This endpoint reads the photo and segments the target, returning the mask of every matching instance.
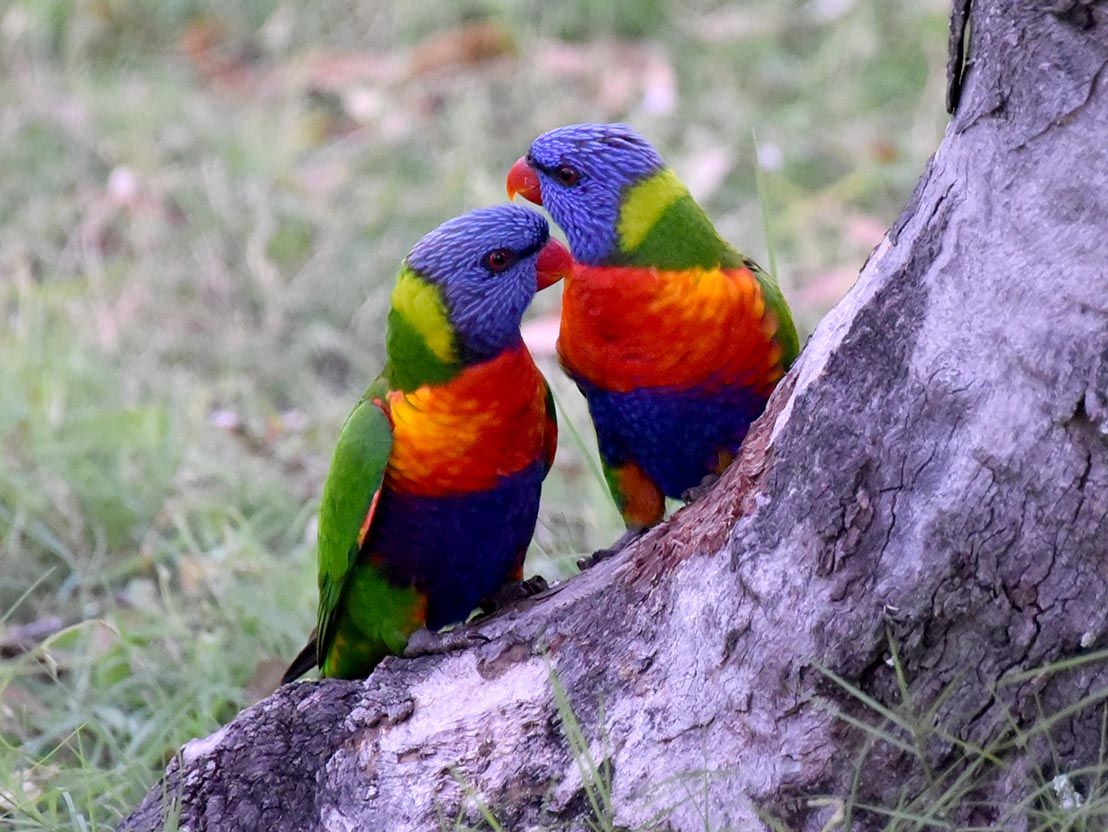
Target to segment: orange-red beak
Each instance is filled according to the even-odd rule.
[[[573,259],[566,247],[558,241],[551,238],[539,253],[536,262],[537,284],[537,290],[541,291],[571,274]]]
[[[538,205],[542,205],[542,198],[540,182],[537,173],[528,163],[525,156],[519,158],[509,171],[506,182],[508,198],[513,200],[517,194]]]

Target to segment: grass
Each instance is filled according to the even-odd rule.
[[[988,832],[1019,828],[1026,817],[1030,832],[1098,832],[1108,827],[1108,688],[1091,689],[1083,698],[1051,712],[1040,706],[1031,724],[1010,712],[984,747],[954,736],[944,728],[939,715],[964,679],[954,679],[928,703],[917,699],[891,633],[888,663],[894,672],[899,702],[883,703],[826,667],[819,670],[846,698],[841,708],[824,699],[842,722],[863,738],[852,770],[852,786],[847,793],[811,797],[805,801],[808,809],[825,810],[821,832],[879,828],[888,832]],[[547,675],[561,733],[579,781],[586,810],[585,827],[593,832],[617,832],[613,799],[608,738],[603,734],[604,716],[599,714],[600,736],[591,739],[553,665]],[[656,795],[667,784],[684,786],[684,805],[696,806],[706,832],[732,832],[731,828],[715,826],[716,801],[727,797],[721,787],[734,774],[706,769],[673,775],[654,785]],[[1069,768],[1055,746],[1055,731],[1070,732],[1073,717],[1099,715],[1099,755],[1094,764]],[[453,832],[503,832],[497,812],[458,771],[454,776],[466,799],[456,818],[439,824]],[[1108,662],[1108,649],[1047,664],[1003,678],[992,699],[1003,712],[1006,692],[1029,681],[1045,682],[1084,666],[1099,667]],[[906,761],[896,763],[902,791],[896,800],[876,803],[867,800],[866,778],[876,767],[887,768],[898,754]],[[1009,805],[995,805],[983,799],[989,788],[1006,781],[1023,791],[1022,799]],[[1000,819],[986,827],[966,824],[964,816],[972,810],[988,810]],[[633,831],[644,832],[668,828],[665,821],[677,806],[657,810],[656,819]],[[1044,747],[1049,753],[1048,769],[1035,762],[1026,771],[1018,767],[1023,751],[1038,760]],[[766,810],[761,819],[774,832],[792,832],[793,828]],[[480,819],[477,828],[466,823],[467,814]],[[948,754],[935,755],[942,748],[950,749]]]
[[[570,757],[578,776],[589,815],[584,822],[589,832],[618,832],[624,827],[615,827],[615,812],[612,800],[612,773],[607,758],[597,762],[593,746],[575,712],[568,694],[554,666],[548,663],[548,680],[561,731]],[[506,832],[506,828],[498,818],[496,812],[459,770],[452,773],[465,799],[456,817],[449,822],[440,816],[440,827],[451,832]],[[476,828],[466,823],[466,814],[475,814],[481,824]],[[607,751],[606,738],[601,737],[600,750]],[[638,832],[649,832],[645,829]]]
[[[573,709],[567,691],[553,668],[549,666],[548,676],[564,739],[574,762],[591,815],[587,823],[592,832],[615,832],[614,819],[615,812],[612,801],[611,769],[606,758],[597,763],[592,750],[592,746]],[[604,720],[602,713],[598,721],[602,724]]]
[[[725,236],[765,263],[770,226],[776,266],[801,328],[808,331],[847,287],[882,230],[894,219],[941,134],[946,3],[651,2],[483,0],[452,4],[180,0],[10,0],[0,8],[0,625],[0,643],[35,632],[26,652],[0,660],[0,818],[8,829],[86,830],[110,827],[131,809],[183,741],[209,732],[267,692],[311,625],[315,597],[312,541],[315,503],[340,420],[382,361],[381,322],[395,265],[420,234],[460,210],[503,200],[503,173],[534,135],[557,124],[589,119],[630,121],[651,137],[697,193]],[[560,374],[546,349],[539,357],[555,386],[564,431],[557,466],[548,482],[529,568],[557,578],[572,572],[575,555],[612,541],[619,526],[596,469],[591,435],[580,397]],[[533,316],[553,315],[558,298],[542,297]],[[749,149],[756,128],[759,167]]]
[[[959,818],[975,808],[995,811],[1001,818],[988,829],[1016,828],[1026,816],[1033,832],[1091,832],[1108,827],[1108,688],[1094,689],[1081,699],[1049,713],[1040,705],[1031,726],[1011,713],[985,746],[975,745],[945,731],[937,715],[963,680],[955,678],[928,704],[915,700],[895,643],[890,637],[890,663],[896,675],[899,703],[882,704],[850,682],[824,668],[823,674],[845,693],[852,706],[838,711],[838,718],[867,737],[854,767],[852,791],[847,796],[822,798],[817,804],[836,807],[834,827],[850,831],[856,823],[893,832],[978,829],[965,826]],[[1077,715],[1099,714],[1101,752],[1093,765],[1070,769],[1055,747],[1054,732]],[[908,770],[903,772],[903,793],[895,803],[875,804],[864,799],[864,780],[873,765],[887,765],[889,753],[899,752],[908,760]],[[993,703],[1004,710],[1006,688],[1034,679],[1042,681],[1074,669],[1076,664],[1103,665],[1108,659],[1108,651],[1100,651],[1038,667],[1006,678],[993,694]],[[983,790],[1006,779],[1018,784],[1031,780],[1023,799],[1011,805],[997,806],[982,801]],[[1014,769],[1013,762],[1023,752],[1046,747],[1051,759],[1048,772],[1036,763],[1029,773]],[[933,763],[935,748],[948,748],[952,751],[939,769]]]

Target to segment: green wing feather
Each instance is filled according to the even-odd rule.
[[[790,309],[777,282],[753,261],[747,260],[746,265],[753,273],[759,284],[767,306],[773,313],[779,323],[774,338],[782,351],[781,364],[784,369],[788,369],[799,353],[799,340]]]
[[[323,491],[319,517],[318,547],[320,599],[317,626],[317,656],[321,666],[333,635],[333,626],[343,593],[359,551],[359,536],[381,488],[393,442],[392,426],[380,405],[388,391],[388,382],[380,377],[369,389],[348,417],[342,429]]]

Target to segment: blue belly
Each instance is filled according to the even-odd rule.
[[[521,563],[535,527],[545,466],[538,462],[504,479],[490,491],[447,497],[422,497],[383,491],[364,550],[383,559],[382,567],[389,580],[400,586],[413,585],[427,597],[427,627],[435,629],[464,620],[483,600],[505,583],[515,568]]]
[[[636,462],[667,497],[678,498],[686,490],[699,484],[706,475],[715,472],[721,452],[733,454],[738,450],[751,424],[764,409],[766,399],[744,387],[709,393],[648,388],[622,393],[607,391],[578,380],[578,385],[586,398],[596,431],[600,453],[606,464],[613,468],[631,462]]]

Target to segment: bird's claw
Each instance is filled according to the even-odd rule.
[[[578,568],[583,571],[617,554],[645,533],[646,529],[628,529],[609,547],[598,550],[587,556],[578,559],[577,564]]]
[[[409,658],[440,654],[468,649],[486,644],[490,638],[467,627],[459,627],[439,634],[422,627],[411,634],[402,656]]]
[[[702,478],[700,483],[685,490],[681,495],[681,500],[687,504],[694,502],[704,496],[721,477],[717,474],[709,474]]]
[[[520,600],[532,597],[546,591],[550,588],[548,582],[540,575],[536,575],[523,581],[505,584],[493,593],[481,603],[482,617],[489,615]]]

